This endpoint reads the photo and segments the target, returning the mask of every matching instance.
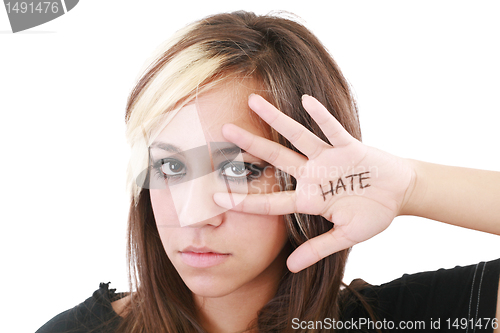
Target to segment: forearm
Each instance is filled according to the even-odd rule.
[[[415,176],[404,202],[399,215],[415,215],[467,228],[500,235],[500,172],[480,170],[434,164],[413,160],[407,160],[415,169]]]

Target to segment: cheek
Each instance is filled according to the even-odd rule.
[[[281,251],[287,242],[288,238],[285,223],[282,216],[266,216],[243,214],[240,213],[233,217],[237,221],[246,221],[242,223],[237,223],[237,233],[242,237],[237,241],[240,245],[242,252],[250,260],[259,262],[263,265],[267,265],[275,259]]]
[[[179,221],[171,195],[169,190],[161,189],[150,189],[150,196],[153,212],[159,235],[165,251],[170,258],[170,256],[172,247],[176,245],[176,240],[180,237],[179,233],[182,229],[179,226]]]
[[[158,229],[164,226],[171,226],[179,224],[177,215],[170,191],[167,189],[150,189],[150,196],[153,212]],[[161,229],[159,229],[160,233],[161,235]]]

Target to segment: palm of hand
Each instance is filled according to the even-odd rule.
[[[225,137],[251,154],[267,161],[279,169],[292,175],[298,181],[295,191],[280,192],[271,194],[250,195],[235,209],[251,213],[268,214],[289,214],[295,212],[322,216],[335,224],[329,232],[309,240],[297,248],[289,257],[288,264],[290,270],[296,272],[331,254],[368,239],[385,230],[399,213],[413,178],[413,171],[407,161],[363,144],[349,135],[333,116],[316,100],[306,95],[303,101],[304,107],[318,124],[333,146],[326,143],[293,120],[280,112],[262,98],[257,96],[250,99],[250,107],[293,144],[304,156],[268,140],[257,137],[233,125],[227,126],[223,131]],[[226,205],[214,197],[219,204]]]

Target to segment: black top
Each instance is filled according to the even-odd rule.
[[[496,325],[500,325],[495,319],[500,272],[500,259],[464,267],[458,266],[452,269],[443,269],[433,272],[427,272],[410,275],[405,274],[401,278],[379,286],[369,286],[361,290],[361,294],[369,301],[377,316],[373,321],[359,304],[347,308],[339,322],[335,322],[330,318],[325,318],[321,323],[300,321],[300,318],[292,320],[292,328],[300,329],[313,328],[338,328],[356,332],[378,328],[384,331],[435,331],[439,330],[467,332],[492,332]],[[86,333],[91,331],[95,333],[114,332],[121,319],[112,309],[111,302],[125,296],[127,294],[115,293],[115,289],[109,289],[109,283],[101,283],[99,289],[83,303],[56,316],[39,329],[36,333]]]
[[[115,289],[109,289],[109,282],[107,283],[100,283],[99,289],[95,291],[91,297],[73,308],[65,311],[56,316],[36,331],[36,333],[103,333],[114,332],[120,322],[120,317],[114,311],[110,303],[127,295],[124,293],[115,293]]]

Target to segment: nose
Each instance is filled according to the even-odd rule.
[[[231,189],[224,180],[221,180],[220,176],[217,172],[213,172],[206,175],[175,185],[169,187],[178,218],[181,227],[201,227],[205,225],[219,226],[222,222],[224,213],[228,209],[218,206],[213,200],[213,194],[217,192],[225,192],[231,197]]]

